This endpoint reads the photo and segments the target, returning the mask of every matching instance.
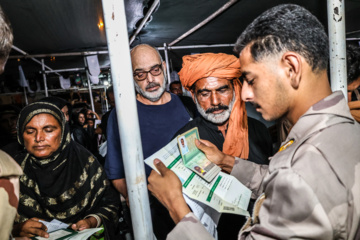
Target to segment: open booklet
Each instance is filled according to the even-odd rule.
[[[182,159],[177,143],[177,139],[176,138],[161,149],[146,159],[145,158],[145,163],[153,169],[157,171],[156,167],[153,164],[153,160],[156,158],[160,159],[164,164],[178,176],[183,186],[183,192],[190,198],[203,203],[209,206],[219,212],[229,213],[249,216],[247,209],[251,195],[251,191],[245,186],[232,176],[223,172],[218,173],[210,183],[206,181],[190,170],[184,165]]]
[[[204,153],[196,147],[195,143],[195,139],[199,139],[198,127],[195,127],[182,134],[177,137],[179,149],[185,166],[207,181],[208,182],[212,181],[218,174],[222,169],[207,159]]]

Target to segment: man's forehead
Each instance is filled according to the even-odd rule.
[[[211,77],[208,77],[200,79],[195,83],[197,89],[206,89],[210,90],[212,89],[216,89],[220,87],[225,85],[229,85],[231,80],[223,78]]]
[[[131,54],[132,66],[134,71],[139,69],[140,70],[147,70],[156,65],[161,63],[161,60],[156,50],[148,46],[140,46],[132,51]]]

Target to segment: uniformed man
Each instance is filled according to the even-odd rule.
[[[284,144],[271,160],[269,166],[259,165],[223,154],[208,142],[197,142],[197,146],[204,151],[209,159],[218,164],[227,165],[232,169],[231,173],[252,190],[253,197],[259,197],[252,216],[239,233],[239,239],[360,239],[360,149],[353,145],[360,142],[360,126],[351,115],[342,91],[332,93],[327,74],[329,54],[328,38],[322,25],[309,11],[297,5],[285,4],[269,9],[252,22],[240,36],[234,48],[239,55],[244,82],[242,90],[242,99],[252,103],[267,121],[286,117],[293,126]],[[158,159],[154,162],[161,174],[153,171],[149,178],[149,189],[168,209],[177,226],[168,236],[168,239],[212,239],[203,226],[190,211],[182,197],[180,182],[174,173],[166,168]]]

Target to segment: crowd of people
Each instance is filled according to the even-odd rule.
[[[269,9],[254,20],[239,37],[234,47],[235,55],[219,53],[205,53],[184,56],[182,69],[179,73],[180,81],[173,82],[166,92],[166,65],[156,47],[145,44],[138,45],[130,50],[143,155],[145,159],[185,132],[197,126],[201,140],[196,140],[195,145],[224,172],[232,175],[253,192],[248,210],[253,212],[252,218],[224,213],[217,221],[217,239],[360,239],[360,150],[354,144],[360,141],[359,109],[360,59],[359,47],[348,46],[348,104],[342,92],[331,92],[328,75],[329,45],[324,28],[314,15],[299,5],[285,4]],[[49,221],[56,219],[65,223],[72,229],[78,231],[102,226],[105,231],[92,238],[101,239],[121,239],[119,224],[121,211],[120,194],[129,205],[121,142],[117,117],[115,109],[101,116],[87,108],[74,112],[70,103],[58,97],[47,97],[21,108],[14,106],[1,106],[0,197],[0,239],[28,239],[35,236],[50,237],[42,220]],[[188,205],[182,194],[182,185],[178,177],[158,159],[153,159],[158,172],[145,165],[153,230],[156,239],[213,239]],[[274,151],[271,135],[263,123],[248,116],[244,102],[251,102],[265,120],[286,123],[286,131],[279,150]],[[11,26],[0,7],[0,65],[4,68],[13,40]],[[99,134],[106,138],[106,154],[99,154]],[[107,98],[112,108],[116,107],[113,89],[108,88]],[[183,88],[190,92],[191,97],[182,96]],[[101,125],[95,126],[96,120],[101,120]]]

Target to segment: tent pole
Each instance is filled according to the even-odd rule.
[[[94,101],[92,91],[90,78],[89,73],[88,67],[86,59],[86,57],[84,57],[85,67],[86,71],[86,75],[88,84],[89,94],[91,105],[92,111],[95,112]]]
[[[160,0],[155,0],[146,14],[142,20],[139,27],[137,28],[135,32],[131,37],[129,41],[129,45],[131,45],[135,39],[136,37],[140,32],[143,28],[146,23],[153,12],[160,2]]]
[[[171,81],[170,76],[170,64],[168,56],[168,52],[167,45],[168,44],[164,43],[164,48],[165,60],[166,64],[167,80],[167,81],[170,86]]]
[[[104,87],[105,99],[106,111],[109,111],[109,106],[107,96],[107,90],[106,86]]]
[[[10,55],[8,59],[30,58],[34,58],[36,57],[40,58],[51,57],[61,57],[72,56],[76,56],[99,55],[103,55],[108,54],[108,51],[90,51],[88,52],[81,52],[61,53],[41,54],[28,54],[24,52],[25,55]],[[176,46],[167,46],[168,50],[182,49],[199,48],[205,48],[226,47],[232,47],[236,44],[213,44],[211,45],[196,45]],[[159,50],[164,50],[164,48],[162,47],[155,47]],[[51,72],[56,72],[56,70],[50,70],[45,72]],[[21,50],[15,47],[14,49],[20,51],[22,51]],[[346,40],[355,40],[352,38],[350,38]]]
[[[341,90],[347,100],[347,79],[346,56],[346,51],[345,28],[345,1],[339,0],[327,0],[327,8],[328,26],[330,57],[330,71],[331,87],[333,91]]]
[[[28,53],[27,53],[13,45],[12,48],[13,49],[21,53],[26,56],[29,56]],[[32,57],[30,57],[30,59],[39,64],[42,65],[42,63],[38,60]],[[51,70],[52,70],[51,68],[45,65],[44,65],[46,69]],[[9,56],[9,60],[11,57],[12,56]],[[60,76],[62,75],[58,74],[56,74]]]
[[[133,230],[135,239],[153,239],[152,223],[151,219],[148,193],[142,147],[141,142],[137,109],[129,47],[129,43],[125,13],[124,0],[102,0],[107,41],[111,66],[111,70],[116,106],[116,112],[119,128],[123,161],[125,170],[127,189],[129,197]]]
[[[45,96],[48,97],[48,92],[47,81],[46,77],[45,68],[44,59],[41,59],[42,69],[42,73],[43,77],[44,85]]]
[[[239,0],[231,0],[225,4],[215,12],[198,24],[179,37],[169,44],[169,46],[173,46],[174,45],[188,36],[202,27],[211,21],[216,17],[222,13],[231,6]]]
[[[25,104],[28,105],[28,103],[29,105],[26,91],[26,87],[23,87],[24,91]]]

